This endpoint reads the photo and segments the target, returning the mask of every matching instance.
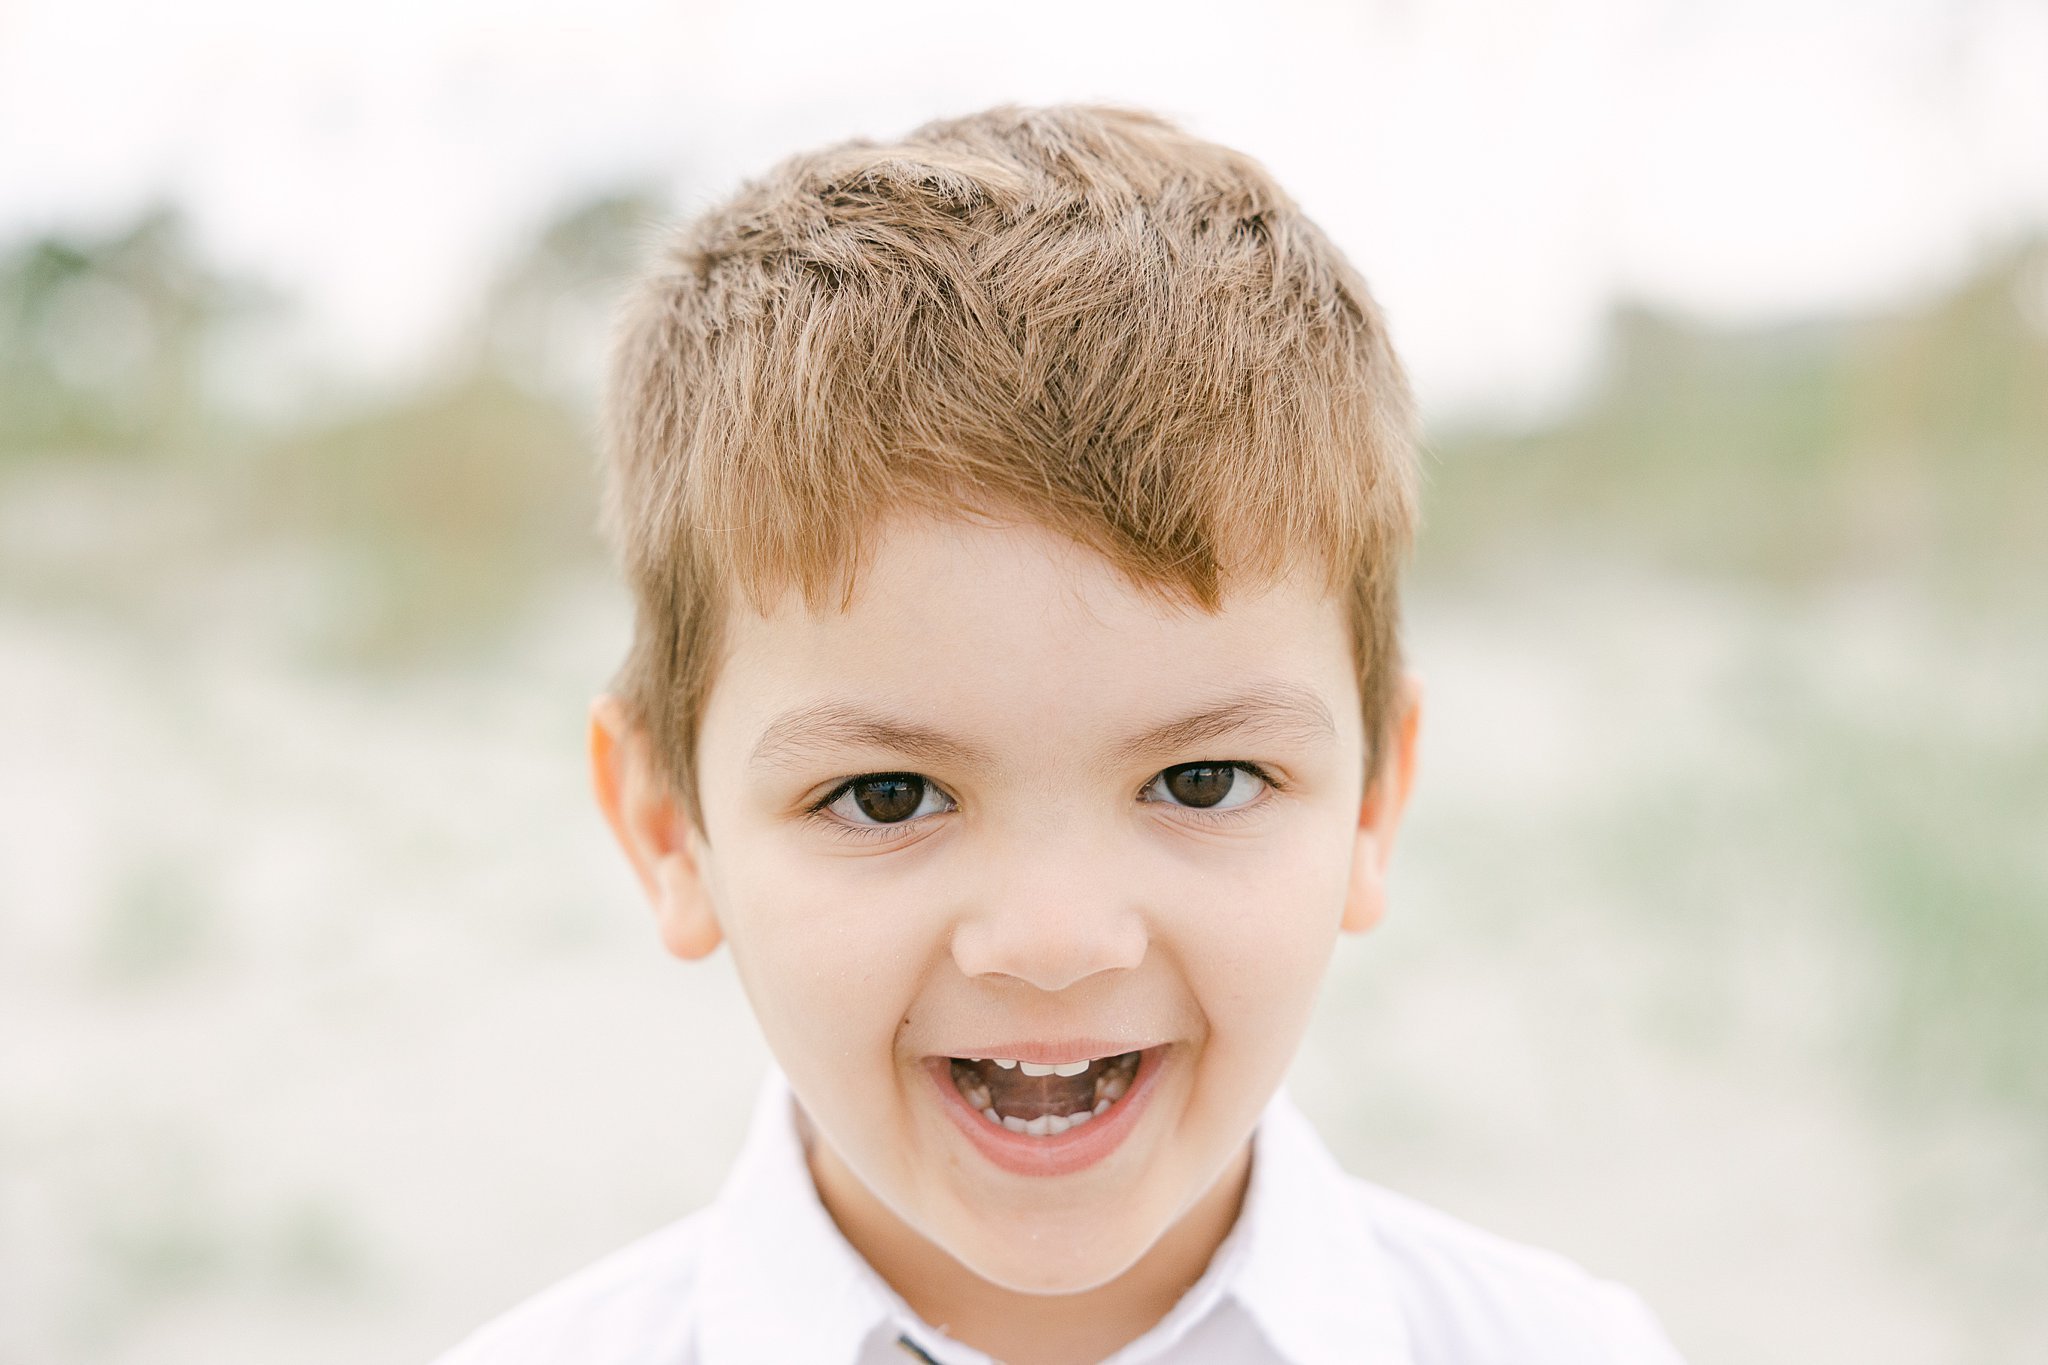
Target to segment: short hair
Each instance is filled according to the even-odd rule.
[[[694,749],[731,609],[741,601],[764,613],[794,588],[812,611],[850,604],[875,522],[894,511],[1026,519],[1100,553],[1132,584],[1167,600],[1216,611],[1226,591],[1306,567],[1347,602],[1372,780],[1387,749],[1400,664],[1397,585],[1416,521],[1413,398],[1376,304],[1356,270],[1258,162],[1139,109],[1097,104],[999,108],[924,124],[894,143],[855,139],[790,157],[667,234],[623,302],[602,404],[603,523],[636,604],[633,643],[612,686],[700,831]]]

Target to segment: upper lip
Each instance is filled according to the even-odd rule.
[[[966,1059],[988,1059],[999,1058],[1030,1062],[1041,1065],[1089,1061],[1140,1051],[1160,1044],[1096,1039],[1075,1039],[1055,1042],[1007,1042],[947,1052],[944,1056]]]

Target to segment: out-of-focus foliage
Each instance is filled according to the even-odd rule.
[[[0,458],[24,472],[62,467],[99,478],[115,456],[128,472],[102,491],[109,503],[61,532],[34,531],[0,550],[0,563],[51,594],[145,616],[179,611],[149,559],[170,570],[239,549],[302,563],[311,555],[329,587],[312,595],[317,619],[295,622],[291,636],[314,657],[335,664],[450,657],[489,643],[556,571],[598,561],[591,401],[615,294],[658,210],[649,196],[626,191],[574,206],[542,227],[532,245],[493,280],[471,325],[443,362],[409,389],[354,398],[317,395],[285,422],[240,422],[211,392],[206,360],[229,330],[280,308],[263,290],[206,268],[177,213],[158,209],[108,239],[43,237],[0,259],[0,319],[6,359],[0,370]]]
[[[322,546],[346,584],[330,629],[311,642],[317,655],[336,663],[389,663],[422,658],[444,659],[486,643],[556,572],[597,555],[587,429],[567,407],[488,369],[477,369],[341,420],[286,434],[251,469],[235,496],[232,533],[249,541]]]
[[[0,461],[56,451],[160,453],[185,446],[200,435],[209,417],[202,374],[207,346],[226,326],[277,307],[278,299],[258,286],[214,271],[199,258],[181,212],[157,205],[124,229],[105,236],[43,235],[0,254]]]
[[[1794,588],[1849,574],[1911,579],[1940,592],[2001,604],[2048,604],[2048,537],[2042,534],[2042,509],[2048,508],[2048,240],[2032,240],[2007,250],[1954,292],[1888,317],[1808,322],[1773,329],[1716,331],[1636,307],[1614,318],[1604,379],[1585,406],[1542,431],[1452,433],[1440,441],[1425,506],[1431,527],[1422,541],[1424,568],[1454,571],[1510,564],[1533,544],[1567,542],[1618,554],[1641,567],[1725,575]]]
[[[478,367],[501,371],[524,386],[577,404],[587,404],[598,385],[617,293],[648,247],[661,209],[650,191],[621,190],[567,209],[543,227],[531,247],[492,283],[477,333]]]

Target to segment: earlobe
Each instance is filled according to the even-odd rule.
[[[1386,914],[1386,880],[1394,830],[1387,820],[1387,809],[1394,777],[1391,767],[1378,775],[1363,802],[1356,835],[1341,929],[1347,933],[1362,934],[1377,926]],[[1398,821],[1398,809],[1392,815]]]
[[[684,960],[697,960],[710,954],[722,940],[722,930],[696,860],[687,855],[672,855],[662,858],[657,871],[658,894],[654,903],[659,934],[667,951]]]
[[[1395,714],[1389,729],[1389,747],[1362,798],[1347,894],[1340,926],[1344,932],[1365,933],[1381,922],[1386,912],[1386,879],[1394,842],[1414,780],[1421,705],[1421,682],[1414,674],[1404,674],[1397,691]]]
[[[1356,852],[1340,927],[1346,933],[1363,934],[1378,925],[1385,915],[1385,879],[1375,852],[1368,844],[1368,836],[1361,834],[1360,844]]]
[[[649,899],[664,947],[679,958],[699,959],[715,949],[723,937],[704,873],[703,849],[668,786],[655,772],[644,734],[631,721],[621,700],[607,693],[594,700],[590,711],[589,738],[592,785],[598,804]]]

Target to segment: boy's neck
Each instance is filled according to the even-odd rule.
[[[798,1105],[798,1123],[813,1182],[826,1209],[848,1241],[926,1323],[946,1326],[948,1336],[1010,1365],[1064,1365],[1101,1360],[1155,1326],[1199,1278],[1237,1219],[1248,1183],[1253,1144],[1248,1139],[1207,1193],[1122,1276],[1092,1290],[1066,1295],[1029,1294],[1004,1289],[980,1277],[907,1224],[875,1198],[816,1133]]]

